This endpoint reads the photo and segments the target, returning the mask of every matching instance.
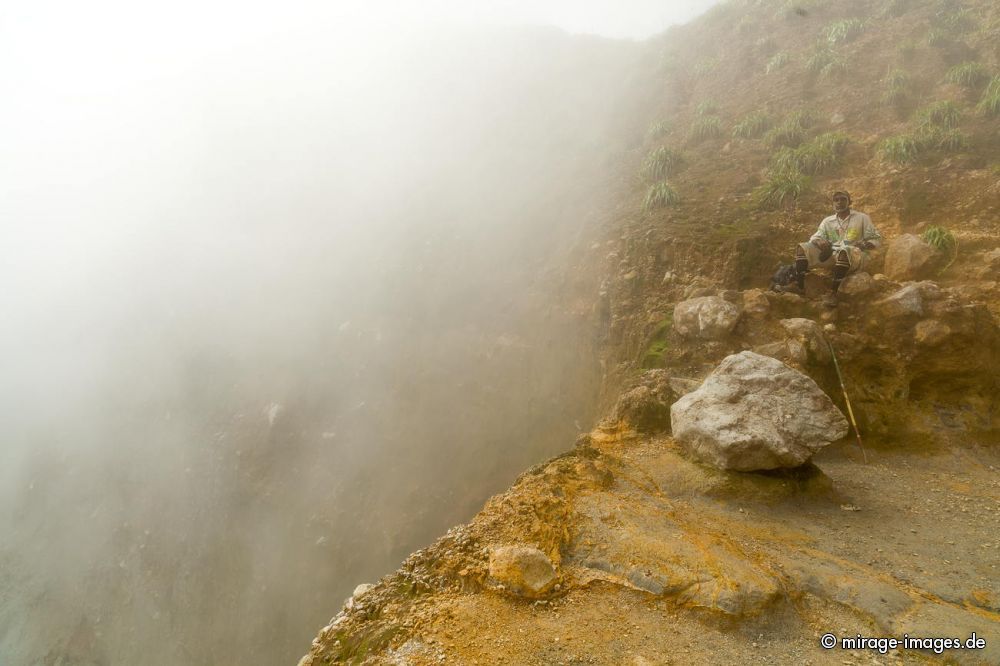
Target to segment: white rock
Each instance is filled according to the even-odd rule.
[[[923,312],[923,302],[922,291],[919,284],[910,284],[903,287],[884,299],[878,302],[877,306],[884,316],[892,318],[911,316],[921,316]]]
[[[675,330],[682,335],[710,340],[717,340],[725,338],[734,328],[740,317],[740,308],[718,296],[701,296],[678,303],[674,308],[673,321]]]
[[[838,294],[849,296],[854,296],[866,293],[871,290],[874,285],[874,281],[871,275],[866,272],[858,272],[847,276],[843,281],[839,289]]]
[[[885,257],[885,273],[889,278],[897,280],[908,280],[917,279],[925,275],[933,266],[934,260],[938,252],[935,248],[924,242],[920,237],[913,234],[904,234],[891,242]]]
[[[775,359],[746,351],[725,358],[697,390],[682,397],[671,408],[673,436],[694,457],[722,469],[746,471],[798,466],[806,462],[820,449],[847,434],[848,426],[846,419],[812,379]]]

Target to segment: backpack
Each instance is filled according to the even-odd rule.
[[[794,264],[780,264],[778,268],[773,275],[771,279],[771,289],[776,291],[779,287],[783,287],[791,283],[795,278],[796,273]]]

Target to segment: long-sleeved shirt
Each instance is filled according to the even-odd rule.
[[[835,214],[824,218],[815,233],[811,236],[810,241],[821,239],[829,241],[835,249],[840,249],[847,245],[847,242],[867,241],[877,248],[881,242],[882,237],[867,214],[852,210],[847,217],[842,220]]]

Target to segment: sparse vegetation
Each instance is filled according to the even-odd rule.
[[[835,45],[850,42],[864,31],[865,27],[864,22],[857,18],[853,18],[835,22],[827,26],[825,30],[826,37],[828,42]]]
[[[884,6],[883,15],[889,17],[897,17],[901,16],[909,11],[912,5],[912,0],[889,0]]]
[[[923,137],[926,147],[951,152],[957,152],[968,150],[970,143],[968,135],[953,128],[951,129],[939,130],[927,133],[925,137]]]
[[[910,97],[910,78],[907,73],[899,69],[892,69],[883,80],[885,91],[883,94],[883,102],[888,105],[899,105],[907,101]]]
[[[718,104],[713,100],[707,100],[700,102],[696,109],[696,114],[699,116],[705,116],[716,115],[719,110]]]
[[[951,68],[947,73],[945,77],[946,81],[963,87],[970,90],[976,90],[988,81],[990,77],[987,69],[981,64],[977,62],[965,62]]]
[[[841,75],[847,71],[847,63],[845,58],[837,51],[822,43],[806,61],[806,68],[808,72],[827,78]]]
[[[790,53],[782,51],[773,55],[767,63],[765,74],[771,74],[784,66],[790,61]]]
[[[806,137],[806,130],[814,124],[815,118],[807,111],[798,111],[787,116],[783,122],[766,133],[764,137],[765,142],[773,147],[785,146],[790,147],[798,146]]]
[[[940,28],[933,28],[928,31],[926,38],[926,42],[928,46],[939,48],[946,47],[951,41],[951,37],[946,31]]]
[[[960,116],[959,110],[953,102],[945,100],[928,104],[917,111],[914,118],[918,131],[925,132],[942,129],[954,128],[957,124]]]
[[[680,200],[679,196],[674,188],[665,180],[663,180],[650,186],[643,202],[643,210],[648,211],[668,206],[672,206],[678,204]]]
[[[878,151],[880,156],[887,161],[898,164],[908,164],[916,161],[921,151],[921,146],[919,140],[911,134],[902,134],[886,138],[880,143]]]
[[[666,177],[676,172],[684,164],[684,158],[679,152],[664,146],[655,149],[649,153],[644,163],[642,171],[643,175],[647,178],[654,179],[658,179]]]
[[[712,139],[720,137],[722,132],[720,119],[716,116],[705,116],[696,119],[690,128],[688,140],[692,143],[697,143],[708,139]]]
[[[796,200],[809,190],[811,183],[809,177],[794,171],[772,172],[767,182],[754,190],[752,197],[755,204],[760,208],[772,210],[782,206],[789,201]]]
[[[748,139],[757,138],[771,127],[772,121],[769,115],[763,111],[756,111],[743,116],[736,124],[733,129],[733,137],[740,138]]]
[[[809,175],[815,175],[823,172],[834,166],[841,157],[849,139],[845,134],[837,132],[823,134],[796,148],[782,148],[771,160],[772,171],[776,173],[799,173]]]
[[[706,76],[712,72],[718,66],[718,58],[707,58],[697,62],[693,68],[693,74],[698,78]]]
[[[984,92],[983,96],[977,106],[977,110],[983,114],[995,116],[1000,114],[1000,75],[996,75],[992,79]]]
[[[917,43],[911,39],[907,39],[898,43],[896,50],[904,61],[908,61],[912,59],[916,52],[917,48]]]

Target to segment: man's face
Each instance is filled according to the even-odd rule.
[[[834,207],[836,212],[842,212],[848,210],[849,206],[849,200],[847,196],[840,194],[833,196],[833,201]]]

